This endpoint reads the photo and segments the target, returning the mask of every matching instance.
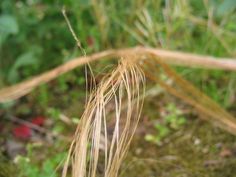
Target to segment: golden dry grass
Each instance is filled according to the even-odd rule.
[[[72,176],[77,177],[95,177],[98,173],[98,162],[103,161],[103,176],[108,177],[116,177],[118,174],[120,166],[129,146],[136,129],[141,113],[143,102],[143,98],[139,99],[143,95],[145,87],[145,79],[142,70],[138,67],[136,59],[132,58],[120,59],[118,66],[100,82],[99,86],[93,90],[93,91],[90,95],[83,115],[76,131],[74,139],[71,145],[69,155],[63,171],[63,177],[65,177],[68,169],[69,161],[71,161],[72,167]],[[111,134],[108,133],[107,126],[109,120],[107,114],[107,107],[108,103],[114,105],[115,113],[113,119],[115,119],[115,124]],[[103,133],[105,138],[103,153],[100,148]],[[122,112],[121,108],[124,103],[124,100],[127,105],[126,110]],[[121,127],[121,118],[124,124]],[[134,102],[134,100],[138,98],[139,101]],[[102,152],[103,156],[100,156]],[[103,160],[99,160],[103,157]]]

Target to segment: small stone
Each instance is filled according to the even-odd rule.
[[[199,145],[201,142],[201,140],[197,138],[194,140],[194,145]]]

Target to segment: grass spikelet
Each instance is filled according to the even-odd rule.
[[[143,95],[145,88],[144,84],[145,80],[142,70],[138,67],[136,59],[129,57],[121,59],[117,67],[101,81],[97,88],[91,93],[89,98],[83,115],[76,131],[63,172],[63,177],[67,175],[69,161],[72,165],[71,175],[74,177],[94,177],[98,175],[109,177],[115,177],[119,174],[119,169],[127,151],[136,128],[139,121],[141,111],[143,103],[142,95]],[[107,116],[107,105],[115,105],[113,117]],[[115,121],[113,128],[108,130],[108,123],[113,120]],[[98,163],[102,161],[102,172],[98,172]],[[121,109],[122,102],[126,102],[127,106],[126,110]],[[104,136],[104,147],[101,151],[102,136]],[[133,102],[133,100],[138,98],[140,101]]]

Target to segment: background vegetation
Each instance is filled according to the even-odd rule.
[[[14,84],[66,62],[76,56],[82,55],[73,38],[61,13],[62,6],[66,7],[68,17],[83,46],[88,54],[111,48],[124,48],[139,45],[211,55],[236,58],[236,0],[178,0],[174,1],[168,0],[122,0],[116,1],[110,0],[0,0],[0,88]],[[13,164],[12,169],[19,171],[21,176],[37,177],[42,176],[57,176],[56,168],[59,162],[63,159],[67,145],[67,138],[71,136],[83,108],[85,93],[84,68],[79,68],[74,71],[64,75],[47,85],[42,86],[31,94],[15,102],[0,105],[0,128],[1,138],[0,143],[4,146],[1,150],[3,161],[11,159],[9,163]],[[182,158],[180,162],[183,172],[165,173],[167,166],[154,164],[159,167],[151,169],[144,167],[148,171],[146,175],[157,174],[156,169],[160,175],[178,176],[178,174],[189,174],[185,171],[201,171],[204,176],[216,176],[217,171],[233,173],[231,168],[232,164],[236,164],[236,158],[233,152],[235,138],[207,125],[201,128],[201,122],[196,122],[194,112],[180,102],[164,95],[147,99],[149,103],[145,105],[144,117],[148,117],[148,121],[143,126],[150,127],[150,131],[141,131],[141,140],[148,144],[149,149],[167,148],[162,153],[149,150],[154,153],[145,153],[142,148],[142,154],[161,156],[169,153]],[[209,71],[201,69],[189,69],[178,67],[177,71],[192,82],[224,107],[235,114],[236,89],[236,74],[232,72],[216,71]],[[186,165],[189,157],[183,158],[179,139],[169,144],[167,140],[179,135],[184,135],[192,129],[192,124],[199,129],[196,134],[186,141],[190,148],[184,151],[192,152],[199,157],[192,164]],[[31,122],[40,116],[44,124],[36,125],[44,130],[31,130],[30,136],[23,138],[13,131],[21,124],[18,119]],[[222,153],[227,150],[233,157],[226,162],[222,161],[216,163],[224,163],[226,167],[214,165],[207,169],[201,166],[207,158],[215,160]],[[92,65],[95,72],[101,72],[110,63],[102,61]],[[198,144],[198,139],[203,142],[196,150],[194,143]],[[158,115],[154,113],[159,107],[163,114]],[[210,146],[205,154],[200,154],[206,146]],[[173,151],[172,147],[180,147],[178,152]],[[140,148],[134,148],[134,153],[140,152]],[[8,149],[17,148],[16,154]],[[67,116],[72,118],[68,123]],[[13,147],[8,143],[16,143]],[[156,98],[161,101],[156,104]],[[218,134],[217,138],[211,135]],[[140,147],[146,146],[141,143]],[[170,168],[175,169],[172,165]]]

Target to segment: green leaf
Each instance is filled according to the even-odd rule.
[[[50,177],[48,176],[52,177],[56,177],[55,170],[55,166],[56,166],[51,159],[49,159],[45,161],[43,165],[42,172],[43,174],[41,175],[45,177],[46,176]]]
[[[37,57],[36,57],[34,52],[30,51],[31,52],[27,52],[23,54],[17,58],[15,63],[14,64],[11,68],[9,72],[8,79],[8,81],[12,83],[16,82],[19,78],[18,70],[19,68],[24,66],[33,65],[37,64],[38,60]]]
[[[168,104],[166,109],[170,112],[175,112],[176,108],[176,105],[172,103]]]
[[[14,101],[10,101],[5,103],[0,103],[0,109],[5,109],[12,108],[16,103],[15,99]]]
[[[149,142],[153,142],[155,139],[156,138],[152,135],[150,134],[146,134],[148,135],[145,135],[145,140]]]
[[[59,109],[53,108],[49,108],[48,111],[48,116],[49,116],[56,120],[59,120],[60,118],[61,111]]]
[[[159,132],[158,135],[158,137],[162,138],[168,135],[170,131],[168,127],[165,126],[160,124],[156,124],[155,127]]]
[[[170,114],[165,117],[166,122],[171,124],[172,123],[176,121],[177,117],[175,114]]]
[[[10,34],[17,34],[19,30],[17,22],[15,18],[13,17],[15,16],[7,15],[1,15],[0,18],[0,45],[5,41]]]
[[[1,15],[0,18],[0,34],[2,33],[13,34],[17,34],[19,30],[17,22],[14,16],[8,15]]]
[[[53,131],[54,132],[57,134],[58,133],[62,133],[65,129],[64,125],[63,125],[57,124],[59,125],[54,126]]]

